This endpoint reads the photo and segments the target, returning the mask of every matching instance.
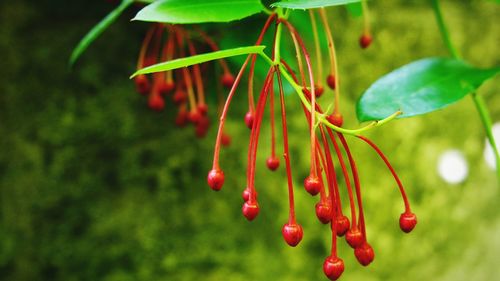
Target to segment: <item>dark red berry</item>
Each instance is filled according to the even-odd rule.
[[[327,117],[327,120],[332,124],[338,127],[341,127],[343,124],[343,117],[340,113],[336,112],[333,113]]]
[[[364,242],[361,246],[356,248],[354,251],[355,256],[358,261],[361,265],[366,266],[370,264],[374,259],[374,251],[372,247],[366,242]]]
[[[320,201],[315,205],[316,215],[319,220],[324,224],[325,224],[331,221],[332,217],[332,209],[330,204],[326,202],[322,202]]]
[[[323,269],[324,273],[329,279],[333,281],[338,279],[342,274],[344,270],[344,264],[343,260],[335,256],[330,256],[325,259],[323,266]]]
[[[280,163],[278,158],[277,157],[269,156],[271,157],[267,158],[266,163],[267,167],[272,171],[274,171],[278,168]]]
[[[367,34],[364,34],[360,37],[359,41],[359,45],[360,43],[361,48],[365,49],[371,45],[372,39],[371,35]]]
[[[161,84],[160,83],[159,91],[161,95],[166,95],[173,91],[175,88],[175,83],[172,81],[167,81]]]
[[[283,226],[282,230],[282,234],[287,244],[293,247],[297,246],[299,244],[303,237],[303,231],[302,227],[298,224],[295,223],[291,224],[288,223]]]
[[[359,229],[355,227],[350,229],[346,232],[346,240],[349,245],[353,248],[355,248],[359,247],[363,244],[364,240],[364,239],[363,235]]]
[[[230,73],[224,73],[221,78],[221,82],[224,87],[230,89],[233,85],[235,81],[235,80],[234,76]]]
[[[187,124],[188,118],[188,112],[187,112],[183,110],[181,111],[179,111],[177,115],[175,120],[175,124],[179,127],[183,127]]]
[[[207,134],[210,123],[210,121],[208,117],[206,116],[201,116],[201,114],[198,120],[196,124],[195,122],[196,127],[195,129],[195,133],[198,138],[203,138]]]
[[[408,213],[404,212],[406,213],[402,213],[399,220],[400,227],[403,232],[408,233],[412,231],[416,225],[417,223],[417,218],[415,214],[413,213]]]
[[[202,115],[206,115],[208,111],[208,107],[207,104],[203,103],[199,103],[197,106],[197,108],[198,112]]]
[[[315,86],[315,94],[317,98],[321,97],[324,92],[324,88],[321,86]]]
[[[320,192],[321,188],[321,184],[318,177],[313,175],[309,175],[304,181],[304,185],[307,192],[314,196],[318,194]]]
[[[254,119],[254,115],[253,112],[250,111],[246,113],[244,119],[246,126],[250,129],[252,129]]]
[[[259,211],[259,207],[257,202],[251,203],[250,204],[247,200],[243,205],[242,210],[243,215],[245,216],[247,220],[251,221],[258,215]]]
[[[229,146],[230,146],[231,142],[231,137],[228,135],[224,133],[223,133],[221,137],[221,144],[226,147]]]
[[[136,85],[136,89],[139,93],[143,95],[147,94],[150,90],[150,84],[148,79],[147,76],[142,74],[135,77],[134,80]]]
[[[335,219],[335,224],[337,236],[342,237],[340,236],[344,236],[349,229],[350,225],[350,221],[349,220],[346,216],[342,215],[341,216],[337,216]]]
[[[159,95],[155,94],[154,94],[150,96],[148,100],[148,105],[150,109],[157,111],[161,111],[164,109],[165,105],[164,99]]]
[[[198,110],[196,109],[194,109],[189,112],[188,117],[189,121],[194,124],[198,124],[201,121],[202,117]]]
[[[224,183],[224,174],[222,170],[218,169],[213,169],[208,172],[207,180],[208,184],[213,190],[218,191],[221,189]]]
[[[328,85],[330,89],[335,90],[336,86],[335,76],[333,74],[329,74],[327,77],[327,85]]]
[[[321,86],[321,88],[316,88],[315,86],[315,94],[316,98],[318,98],[323,94],[324,90]],[[311,91],[309,89],[305,88],[303,88],[302,91],[307,98],[310,99],[311,97]]]
[[[172,97],[173,102],[177,104],[181,104],[185,102],[187,99],[187,95],[185,91],[181,90],[177,90]]]

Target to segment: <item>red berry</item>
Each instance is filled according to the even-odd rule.
[[[337,235],[338,237],[344,236],[349,229],[350,225],[350,221],[349,220],[346,216],[342,215],[341,216],[337,216],[335,219],[335,224]]]
[[[322,202],[320,201],[315,205],[316,215],[319,220],[324,224],[325,224],[331,221],[332,217],[332,210],[331,205],[326,202]]]
[[[319,88],[315,87],[315,94],[316,98],[318,98],[323,94],[324,90],[325,89],[321,87]],[[306,97],[310,99],[311,97],[311,91],[309,89],[305,88],[303,88],[302,91]]]
[[[329,74],[327,77],[327,83],[330,88],[330,89],[335,90],[336,86],[335,76],[333,74]]]
[[[231,137],[228,135],[224,133],[222,133],[221,139],[221,143],[222,145],[228,147],[226,146],[230,146],[231,142]]]
[[[136,89],[139,93],[143,95],[147,94],[150,90],[150,84],[148,79],[147,76],[142,74],[135,77],[134,80],[136,85]]]
[[[299,244],[303,237],[303,230],[301,226],[295,223],[291,224],[288,223],[283,226],[282,230],[282,234],[287,244],[293,247],[297,246]]]
[[[355,248],[359,247],[363,244],[364,240],[363,234],[361,232],[358,228],[350,228],[346,233],[346,240],[349,245],[353,248]]]
[[[333,113],[327,117],[327,120],[332,124],[338,127],[341,127],[343,124],[343,117],[340,113],[336,112]]]
[[[165,82],[160,84],[159,91],[161,95],[166,95],[175,89],[175,83],[172,81],[167,81]]]
[[[365,49],[371,45],[372,39],[371,35],[367,34],[364,34],[360,37],[359,41],[359,45],[360,43],[361,48]]]
[[[243,204],[242,211],[243,215],[245,216],[247,220],[251,221],[258,215],[259,211],[259,207],[257,202],[253,203],[249,203],[248,201]]]
[[[207,116],[200,116],[200,117],[196,124],[195,122],[196,127],[195,129],[195,133],[198,138],[202,138],[207,134],[209,126],[209,120]]]
[[[172,99],[176,104],[180,104],[184,103],[187,99],[187,95],[185,91],[181,90],[177,90],[172,97]]]
[[[213,190],[218,191],[221,189],[224,183],[224,174],[222,170],[218,169],[213,169],[208,172],[207,180],[208,184]]]
[[[278,168],[280,163],[278,158],[277,157],[269,156],[271,157],[267,158],[266,163],[267,167],[272,171],[274,171]]]
[[[402,213],[399,220],[400,227],[403,232],[408,233],[412,231],[416,225],[417,223],[417,218],[415,214],[413,213],[408,213],[404,212],[406,213]]]
[[[315,89],[315,94],[317,98],[321,97],[324,92],[324,88],[321,86],[317,86],[316,84]]]
[[[246,113],[244,119],[246,126],[250,129],[252,129],[254,119],[254,115],[253,112],[250,111]]]
[[[230,73],[224,73],[221,78],[221,82],[224,87],[230,89],[233,85],[235,81],[235,80],[234,76]]]
[[[188,118],[188,112],[187,112],[183,110],[181,111],[179,111],[175,120],[175,124],[179,127],[183,127],[187,124]]]
[[[161,111],[164,109],[165,105],[164,99],[159,95],[155,94],[154,94],[149,97],[148,104],[149,108],[156,111]]]
[[[344,264],[343,260],[335,256],[330,256],[325,259],[323,266],[323,269],[324,273],[329,279],[333,281],[338,279],[342,274],[344,270]]]
[[[250,196],[250,188],[247,187],[243,192],[242,195],[242,197],[245,202],[249,200]],[[255,196],[257,199],[258,193],[254,191],[255,192]]]
[[[199,103],[197,106],[197,108],[198,112],[202,115],[206,115],[207,111],[208,113],[208,108],[207,104],[203,103]]]
[[[374,259],[374,251],[372,247],[366,242],[361,245],[361,246],[356,248],[354,251],[355,256],[358,261],[361,265],[366,266],[370,264]]]
[[[202,117],[198,110],[196,109],[194,109],[190,111],[188,115],[188,119],[191,123],[196,124],[197,124],[201,121]]]
[[[319,193],[321,188],[321,184],[318,177],[313,175],[309,175],[304,181],[304,185],[307,192],[314,196],[318,194]]]

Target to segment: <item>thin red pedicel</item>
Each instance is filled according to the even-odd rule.
[[[359,40],[360,47],[364,49],[369,47],[370,46],[373,39],[371,35],[370,29],[369,10],[367,6],[366,0],[364,0],[363,2],[362,0],[363,17],[364,25],[363,32]]]
[[[272,66],[267,75],[264,86],[259,97],[258,104],[256,110],[256,119],[254,123],[252,128],[252,132],[250,137],[249,150],[248,152],[249,156],[248,170],[249,176],[247,179],[247,187],[249,190],[249,195],[248,200],[244,203],[242,207],[242,211],[245,217],[250,221],[254,219],[258,215],[259,211],[259,207],[256,199],[256,195],[254,183],[255,178],[256,156],[257,149],[258,145],[259,136],[263,113],[268,94],[269,94],[269,88],[272,80],[271,78],[275,69]]]
[[[336,54],[334,42],[330,28],[326,12],[324,8],[321,8],[319,11],[325,31],[326,36],[328,41],[328,46],[330,57],[330,74],[327,81],[331,89],[334,90],[335,98],[334,113],[340,113],[340,93],[339,76],[338,71]],[[332,81],[331,75],[333,75],[333,85],[331,79]]]
[[[316,20],[314,15],[314,11],[311,9],[309,12],[312,30],[313,34],[315,50],[317,65],[317,79],[316,94],[319,98],[321,96],[324,90],[322,82],[321,82],[323,78],[323,63],[322,54],[320,46]]]
[[[223,131],[224,123],[227,113],[230,104],[233,96],[245,70],[252,55],[248,55],[239,72],[227,97],[220,117],[219,124],[215,146],[214,153],[214,158],[213,162],[212,169],[209,173],[208,181],[210,186],[214,189],[213,184],[214,182],[210,180],[210,174],[214,174],[223,175],[218,177],[222,181],[217,181],[215,186],[219,191],[222,186],[224,181],[224,176],[222,170],[220,170],[219,164],[220,144]],[[262,37],[270,22],[269,18],[259,37]],[[260,41],[258,39],[256,45],[258,45]],[[274,13],[273,15],[269,17],[275,17]]]
[[[412,231],[415,226],[417,222],[416,215],[411,212],[411,208],[405,191],[402,183],[394,169],[386,157],[380,149],[370,140],[363,136],[357,136],[371,146],[377,153],[382,159],[390,171],[394,178],[397,183],[400,192],[404,202],[405,208],[405,212],[401,214],[400,219],[400,227],[404,232],[408,233]]]
[[[255,108],[253,90],[254,92],[253,86],[255,67],[256,60],[257,56],[255,55],[250,55],[252,59],[250,66],[248,80],[248,97],[249,109],[245,116],[245,122],[248,128],[251,130],[254,117]],[[260,45],[263,39],[265,34],[269,28],[272,22],[275,18],[277,14],[271,14],[268,18],[263,27],[255,44],[256,45]]]
[[[207,106],[205,102],[205,99],[203,83],[202,77],[199,64],[195,64],[193,67],[193,71],[195,82],[197,92],[198,102],[198,103],[197,107],[200,112],[200,114],[205,115],[207,112]],[[192,42],[189,38],[186,38],[187,45],[191,56],[193,56],[197,54],[196,50]]]
[[[283,226],[282,233],[287,243],[291,246],[296,246],[302,239],[303,235],[303,231],[301,226],[296,223],[295,211],[294,198],[293,183],[292,176],[290,159],[289,154],[288,135],[286,117],[286,110],[283,90],[283,86],[280,72],[277,69],[276,73],[278,82],[280,100],[281,114],[282,125],[283,135],[283,144],[285,164],[286,168],[288,189],[289,201],[289,218],[288,223]]]
[[[309,177],[305,181],[306,189],[313,190],[317,190],[317,180],[318,176],[316,173],[316,161],[315,152],[316,148],[315,126],[316,104],[316,97],[314,81],[313,72],[309,55],[301,38],[298,34],[294,27],[286,20],[281,20],[287,27],[290,32],[292,38],[294,42],[299,45],[305,58],[310,82],[311,102],[310,134],[311,140],[311,168]],[[297,53],[297,58],[300,58],[300,53]],[[314,186],[314,188],[308,188],[308,184],[310,186]]]
[[[274,103],[274,86],[271,86],[270,91],[270,116],[271,138],[271,156],[267,158],[266,163],[267,167],[272,171],[275,171],[279,166],[279,160],[276,156],[275,132],[275,124]],[[272,85],[274,85],[273,82]]]

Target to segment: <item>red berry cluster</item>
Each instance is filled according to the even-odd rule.
[[[313,196],[320,196],[315,208],[318,220],[324,224],[329,224],[332,235],[332,246],[330,254],[324,261],[323,268],[325,275],[331,280],[339,279],[344,270],[344,262],[337,254],[337,237],[345,237],[346,243],[354,249],[354,254],[361,265],[366,266],[374,260],[374,250],[368,242],[366,230],[360,181],[356,164],[342,130],[343,118],[339,108],[339,85],[334,46],[325,9],[320,9],[319,14],[322,20],[329,47],[331,72],[326,78],[326,83],[334,94],[334,112],[323,111],[317,100],[320,96],[327,97],[328,95],[321,85],[321,81],[315,81],[310,56],[302,39],[292,24],[284,17],[273,14],[267,20],[255,44],[260,45],[263,38],[273,23],[276,29],[274,33],[274,49],[269,69],[255,104],[253,93],[253,83],[256,55],[252,54],[247,57],[232,86],[221,114],[212,167],[207,176],[208,185],[214,190],[219,191],[224,183],[224,173],[219,164],[220,145],[223,139],[222,134],[225,120],[229,106],[244,73],[249,63],[248,87],[249,109],[244,118],[245,124],[251,129],[248,154],[247,183],[242,195],[243,199],[242,213],[249,222],[257,217],[260,210],[255,186],[256,158],[260,132],[266,106],[270,108],[271,154],[266,161],[266,166],[273,171],[279,168],[280,160],[276,157],[274,99],[279,97],[283,144],[282,148],[287,177],[289,205],[289,217],[282,229],[282,234],[286,243],[293,247],[297,246],[303,238],[303,227],[296,221],[294,205],[294,192],[290,160],[283,81],[285,79],[292,84],[302,98],[302,106],[309,128],[311,144],[311,163],[309,175],[304,179],[304,189]],[[380,156],[396,180],[404,202],[405,209],[400,218],[400,228],[405,232],[410,232],[415,226],[417,222],[416,216],[411,211],[402,183],[386,157],[372,141],[361,135],[354,135],[372,147]],[[287,30],[295,47],[298,68],[296,72],[287,62],[276,56],[279,45],[276,41],[283,28]],[[350,218],[343,214],[341,198],[342,191],[346,193],[349,199]],[[339,164],[346,190],[341,190],[335,166]],[[310,11],[311,21],[316,43],[318,43],[314,11]],[[317,65],[324,63],[317,53]],[[319,77],[323,77],[320,66],[317,71]],[[279,92],[274,92],[276,84]]]
[[[205,136],[209,127],[208,107],[205,101],[204,84],[202,72],[211,71],[203,65],[193,65],[195,66],[164,72],[154,73],[150,77],[143,74],[135,77],[136,88],[139,93],[148,97],[148,107],[155,111],[162,111],[165,107],[165,100],[168,95],[179,110],[175,122],[177,126],[183,127],[189,122],[195,126],[195,133],[200,138]],[[138,60],[137,67],[139,69],[158,63],[197,54],[197,49],[209,47],[214,51],[218,50],[216,43],[204,32],[199,29],[192,31],[173,25],[154,24],[150,27],[143,41]],[[234,82],[234,78],[224,60],[219,60],[223,71],[219,82],[226,88],[231,88]],[[229,145],[230,137],[224,133],[222,140],[223,145]]]

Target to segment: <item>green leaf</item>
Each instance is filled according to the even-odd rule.
[[[426,58],[406,65],[384,76],[375,82],[362,96],[357,104],[357,117],[359,121],[380,120],[399,110],[403,111],[402,117],[409,117],[428,113],[445,107],[461,99],[468,94],[476,90],[486,80],[493,77],[500,71],[500,67],[489,69],[481,69],[471,66],[460,60],[443,58]]]
[[[265,47],[266,46],[251,46],[247,47],[242,47],[212,52],[173,60],[149,66],[139,70],[134,73],[130,78],[134,77],[141,74],[146,74],[171,70],[192,65],[206,62],[223,58],[247,54],[258,53],[262,53]]]
[[[363,12],[362,3],[360,2],[356,3],[347,4],[346,7],[349,13],[354,17],[359,17],[363,15]]]
[[[279,2],[274,3],[270,6],[274,7],[278,7],[294,9],[307,9],[324,7],[342,5],[353,3],[361,2],[361,0],[287,0]]]
[[[81,40],[75,48],[71,54],[69,63],[71,67],[80,56],[95,39],[109,26],[118,18],[125,9],[133,3],[133,0],[122,0],[121,4],[111,12],[102,20],[89,31]]]
[[[252,15],[261,12],[264,8],[259,0],[192,0],[188,1],[184,0],[159,0],[145,7],[135,16],[134,20],[153,22],[176,23],[184,24],[191,23],[218,22],[227,22],[244,18]]]

